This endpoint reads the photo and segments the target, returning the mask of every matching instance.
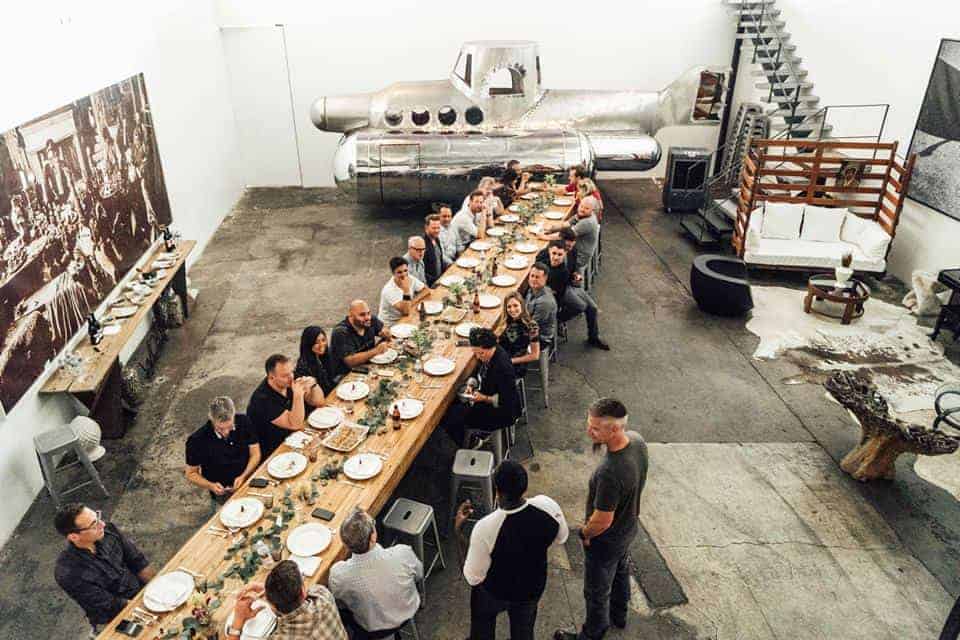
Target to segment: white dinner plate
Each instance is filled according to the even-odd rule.
[[[528,200],[534,200],[539,198],[538,194],[531,193],[527,193],[520,196],[521,199]]]
[[[505,214],[500,217],[500,221],[506,223],[515,223],[520,221],[519,216],[514,214]]]
[[[425,312],[429,315],[433,315],[441,313],[443,310],[443,305],[442,301],[434,300],[427,300],[423,302]]]
[[[166,269],[160,268],[162,269],[156,269],[153,273],[156,278],[161,278],[165,276],[167,272]]]
[[[291,531],[287,538],[286,545],[290,553],[301,556],[314,556],[325,550],[332,541],[332,534],[329,528],[319,523],[309,523],[300,526]]]
[[[115,318],[126,318],[131,317],[137,313],[138,308],[133,306],[121,306],[112,308],[111,313]]]
[[[343,465],[344,474],[350,479],[355,480],[364,480],[372,478],[379,474],[383,467],[383,461],[379,456],[369,453],[361,453],[348,458]]]
[[[517,281],[515,277],[511,275],[507,274],[502,274],[493,277],[491,281],[495,286],[506,287],[513,286]],[[481,306],[483,304],[481,298]]]
[[[427,374],[435,376],[441,376],[446,375],[454,371],[455,367],[455,362],[449,359],[442,357],[434,357],[424,363],[423,368]]]
[[[171,267],[176,263],[172,260],[157,260],[153,262],[152,267],[154,269],[165,269]]]
[[[467,256],[463,256],[456,260],[457,265],[463,268],[473,268],[480,264],[479,259]]]
[[[502,300],[498,296],[491,294],[481,294],[479,297],[479,303],[482,308],[497,308],[502,304]]]
[[[553,200],[553,204],[559,206],[568,206],[573,204],[573,199],[566,197],[558,197]]]
[[[303,449],[306,445],[310,443],[313,438],[311,434],[305,431],[296,431],[284,439],[284,444],[294,449]]]
[[[295,452],[285,452],[271,459],[267,466],[268,473],[275,478],[280,479],[285,479],[295,477],[305,470],[308,462],[306,457],[299,453]]]
[[[156,613],[162,613],[172,611],[184,603],[193,592],[195,586],[193,577],[185,572],[181,571],[174,571],[154,578],[144,589],[144,604],[147,609]]]
[[[479,251],[484,251],[488,250],[492,247],[491,243],[485,240],[475,240],[469,245],[471,249]]]
[[[390,407],[390,414],[392,414],[394,407],[399,407],[401,419],[406,420],[414,419],[422,413],[424,409],[424,405],[422,401],[412,398],[402,398],[393,402]]]
[[[364,381],[356,381],[343,382],[336,390],[337,397],[346,401],[354,401],[366,397],[370,391],[369,387]]]
[[[277,618],[265,600],[258,600],[251,604],[252,609],[257,612],[255,616],[245,622],[241,631],[240,640],[264,640],[270,636],[276,628]],[[234,612],[230,611],[225,624],[225,631],[233,626],[234,616]]]
[[[523,209],[522,205],[518,204],[514,203],[516,204],[512,204],[507,208],[511,211],[519,213],[519,212],[523,210]]]
[[[219,513],[219,519],[227,528],[243,528],[248,527],[257,522],[262,516],[264,512],[264,507],[263,502],[256,498],[252,497],[230,499],[221,509]]]
[[[307,420],[310,425],[319,429],[326,429],[335,427],[344,419],[344,413],[340,408],[333,406],[325,406],[316,409],[310,413]]]
[[[508,268],[517,270],[526,268],[528,264],[526,257],[513,255],[508,258],[504,261],[504,265]]]
[[[506,229],[502,227],[490,227],[486,232],[488,236],[494,237],[498,237],[502,236],[506,233]]]
[[[457,335],[461,337],[468,338],[471,328],[482,326],[472,322],[466,322],[460,324],[456,326],[455,331]]]
[[[451,275],[446,275],[440,278],[438,281],[442,286],[450,287],[454,285],[461,284],[464,282],[464,277],[456,274],[449,274]]]
[[[107,336],[119,334],[122,328],[120,324],[108,324],[103,327],[103,335]]]
[[[544,213],[544,217],[549,220],[562,220],[564,216],[563,212],[552,211],[548,211]]]
[[[521,253],[536,253],[538,250],[538,246],[535,244],[527,242],[522,242],[515,245],[514,248],[517,251]]]
[[[399,323],[394,325],[390,328],[390,332],[393,337],[399,339],[405,339],[411,336],[416,331],[417,327],[411,324]]]
[[[391,363],[397,359],[399,354],[394,348],[388,348],[387,350],[380,354],[373,356],[370,361],[373,363],[382,365]]]

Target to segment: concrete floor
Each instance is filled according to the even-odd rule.
[[[695,248],[678,235],[678,219],[661,213],[657,187],[650,181],[618,181],[603,185],[608,201],[603,273],[596,287],[602,336],[615,347],[611,353],[584,350],[582,321],[575,321],[555,372],[551,408],[542,410],[533,391],[529,434],[537,455],[530,462],[531,490],[556,497],[572,523],[580,522],[587,478],[595,462],[583,432],[585,406],[598,395],[617,394],[631,409],[632,425],[651,442],[651,469],[641,519],[660,553],[634,555],[638,575],[630,626],[613,638],[934,638],[960,586],[955,568],[960,560],[960,508],[953,496],[915,475],[912,456],[902,456],[896,482],[859,485],[837,469],[836,461],[857,441],[858,431],[842,409],[825,399],[821,386],[784,384],[800,371],[787,360],[757,362],[750,357],[757,342],[741,321],[710,318],[698,312],[685,285]],[[106,442],[110,454],[98,465],[114,497],[106,502],[93,492],[82,495],[130,533],[160,566],[207,516],[207,498],[182,479],[184,437],[203,420],[206,400],[214,394],[231,394],[242,406],[261,377],[261,361],[272,351],[294,354],[300,330],[307,324],[332,325],[344,316],[346,300],[360,296],[375,303],[391,255],[402,252],[406,236],[419,230],[420,214],[359,209],[329,190],[251,190],[226,220],[190,274],[200,298],[186,326],[172,332],[149,397],[124,440]],[[63,543],[53,531],[51,503],[41,496],[0,553],[0,638],[82,638],[83,613],[52,582],[52,565]],[[468,589],[459,574],[457,549],[446,541],[447,568],[429,579],[427,605],[417,618],[422,637],[451,640],[467,636]],[[575,544],[551,554],[551,575],[541,607],[537,638],[547,638],[554,627],[573,627],[583,616],[581,573]],[[429,501],[444,515],[451,443],[439,433],[429,442],[396,494]],[[656,610],[647,602],[658,588],[649,566],[664,560],[690,603]],[[903,290],[890,278],[872,286],[879,296],[893,302]]]

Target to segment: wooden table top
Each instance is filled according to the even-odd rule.
[[[165,268],[165,275],[158,279],[151,292],[140,304],[135,314],[128,318],[121,320],[121,330],[117,334],[103,337],[99,345],[92,345],[89,336],[85,336],[74,350],[84,359],[84,374],[76,378],[61,367],[51,375],[41,389],[39,393],[95,393],[133,333],[184,263],[196,244],[194,240],[185,240],[178,244],[179,256],[173,266]],[[144,270],[149,271],[153,262],[166,251],[161,243],[144,264]],[[133,306],[121,296],[116,299],[124,302],[114,306]]]
[[[234,495],[241,497],[253,494],[273,494],[275,505],[281,503],[286,487],[292,487],[296,514],[294,521],[281,535],[285,546],[288,533],[301,524],[322,522],[310,516],[316,507],[332,510],[336,515],[327,525],[334,534],[332,542],[319,556],[321,563],[315,575],[305,578],[305,584],[325,583],[331,564],[348,556],[348,551],[337,533],[342,521],[357,505],[376,517],[388,500],[456,396],[456,392],[476,365],[470,347],[456,347],[457,336],[454,332],[451,339],[442,338],[434,343],[433,354],[445,356],[455,361],[455,371],[445,376],[435,378],[424,373],[422,384],[411,378],[407,388],[398,392],[398,397],[412,397],[424,401],[424,410],[416,419],[403,421],[401,430],[393,430],[389,424],[378,434],[372,434],[349,454],[343,454],[321,447],[317,461],[296,477],[262,489],[250,488],[249,481]],[[210,526],[223,527],[215,513],[157,573],[162,575],[182,567],[214,580],[237,561],[224,556],[233,541],[207,532]],[[370,480],[349,482],[341,472],[338,480],[317,484],[319,497],[314,505],[308,505],[299,498],[297,488],[328,463],[346,458],[357,453],[376,453],[385,456],[382,472]],[[233,608],[235,597],[245,584],[239,577],[230,577],[218,595],[223,605],[212,616],[220,631]],[[184,604],[171,613],[157,614],[161,620],[144,630],[142,638],[152,640],[160,629],[179,628],[183,618],[190,615],[189,605]],[[501,264],[497,274],[508,273],[516,277],[517,283],[509,287],[486,286],[484,292],[496,294],[501,298],[523,286],[537,254],[525,254],[529,264],[522,270],[508,269]],[[99,635],[98,640],[123,640],[127,637],[114,629],[121,619],[129,619],[134,608],[144,609],[142,590]],[[484,309],[475,317],[470,310],[464,320],[495,328],[502,323],[502,305],[492,309]],[[270,478],[265,466],[276,456],[295,450],[283,443],[258,469],[251,477]],[[427,299],[442,301],[449,291],[439,283]],[[364,401],[358,400],[348,421],[362,418],[366,409]],[[261,520],[250,528],[269,527],[275,517],[268,508]],[[376,384],[367,377],[351,372],[341,383],[365,379],[372,388]],[[444,273],[468,276],[471,272],[454,264]],[[380,366],[370,364],[371,370],[394,370],[393,380],[399,379],[400,372],[390,365]],[[328,405],[345,407],[333,390],[326,400]],[[251,581],[263,581],[270,570],[262,566]],[[398,322],[419,323],[416,310]],[[528,239],[542,249],[547,243],[528,233]],[[550,210],[568,214],[572,206],[560,207],[551,204]],[[479,252],[468,249],[462,255],[481,257]],[[488,238],[496,249],[499,245],[497,238]],[[537,222],[551,222],[538,215]],[[284,546],[284,557],[290,555]],[[517,225],[507,224],[509,230]]]

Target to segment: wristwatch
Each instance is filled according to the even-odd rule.
[[[410,294],[403,294],[403,298],[402,299],[406,301],[412,300],[412,298]]]
[[[226,635],[232,637],[240,637],[242,634],[242,630],[237,630],[232,626],[227,626],[226,631]]]

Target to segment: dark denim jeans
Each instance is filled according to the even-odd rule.
[[[621,626],[625,624],[630,594],[628,546],[623,545],[613,549],[596,543],[584,549],[585,557],[584,580],[584,595],[586,606],[586,618],[579,636],[580,640],[599,640],[603,638],[612,620]]]
[[[481,584],[472,588],[471,603],[470,640],[495,640],[496,620],[499,613],[507,610],[509,618],[511,640],[534,640],[534,630],[539,600],[516,602],[500,600],[488,592]]]
[[[958,598],[950,612],[938,640],[956,640],[960,634],[960,598]]]

